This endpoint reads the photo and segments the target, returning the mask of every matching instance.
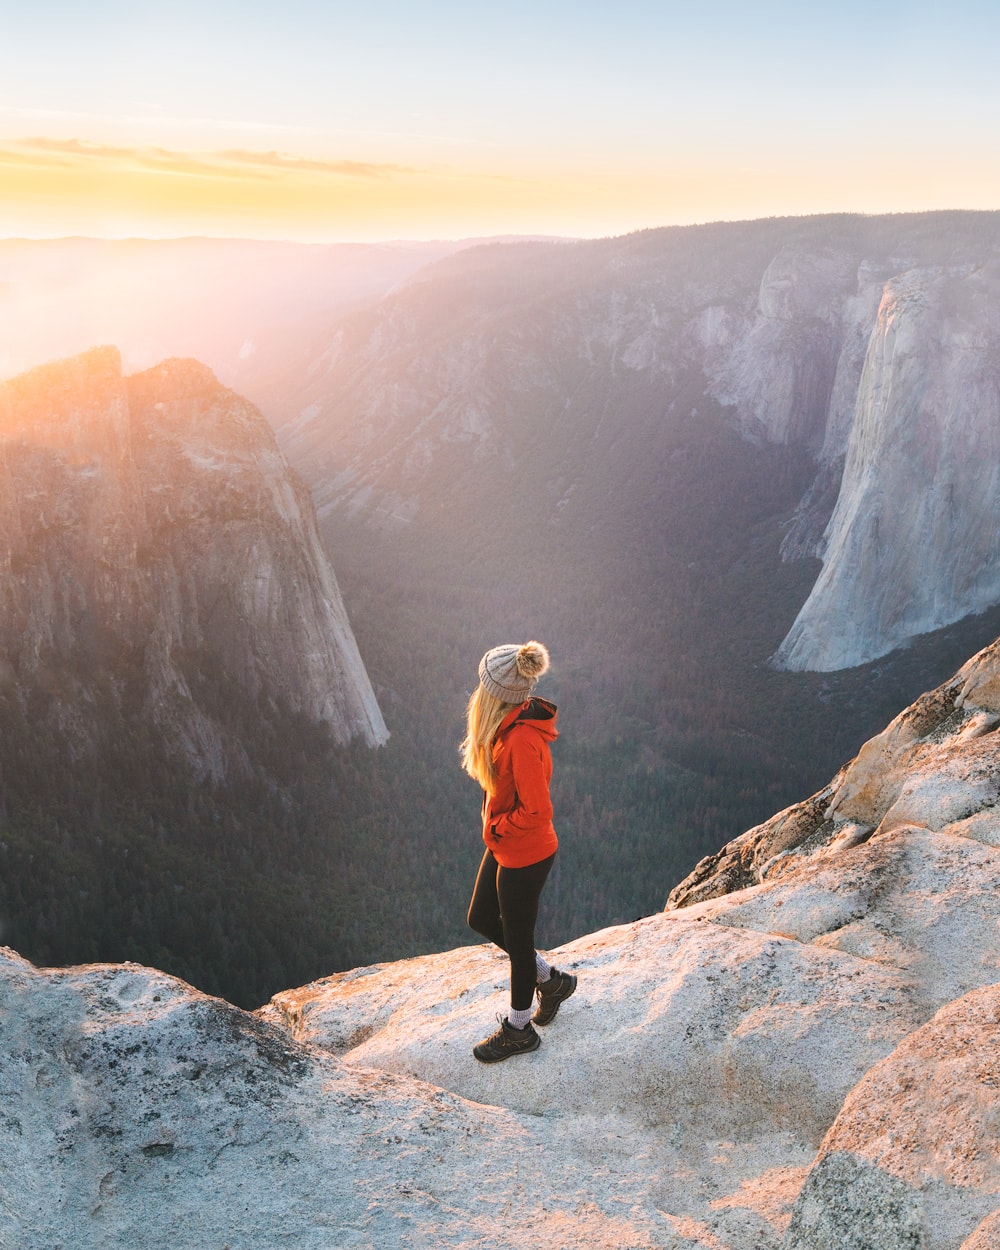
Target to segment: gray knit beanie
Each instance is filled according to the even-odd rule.
[[[484,688],[502,702],[514,704],[523,702],[531,696],[539,677],[548,670],[550,661],[548,652],[544,645],[536,641],[530,641],[524,644],[503,644],[493,648],[484,655],[479,666],[479,678]]]

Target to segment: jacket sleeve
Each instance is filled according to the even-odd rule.
[[[509,735],[507,745],[516,794],[516,805],[511,811],[494,814],[490,822],[491,830],[501,838],[512,837],[535,831],[551,822],[553,812],[545,763],[545,744],[533,733],[513,733]]]

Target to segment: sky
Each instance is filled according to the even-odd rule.
[[[459,238],[517,234],[598,237],[663,225],[843,211],[878,213],[953,208],[1000,209],[1000,76],[996,72],[1000,6],[986,2],[724,0],[569,2],[401,0],[242,0],[90,0],[0,0],[0,237],[210,235],[330,242]]]

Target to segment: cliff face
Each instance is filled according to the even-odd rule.
[[[803,444],[824,461],[843,451],[837,445],[851,413],[864,343],[878,299],[879,275],[860,262],[856,249],[813,246],[783,246],[761,275],[755,307],[748,314],[728,301],[702,312],[700,340],[709,390],[722,402],[733,406],[745,437],[779,444]]]
[[[309,495],[288,470],[267,425],[249,403],[221,387],[208,369],[194,362],[172,361],[124,380],[117,351],[102,349],[14,378],[0,389],[0,520],[6,540],[0,604],[6,681],[25,703],[43,691],[47,708],[81,756],[93,748],[94,732],[88,721],[98,689],[117,703],[140,701],[144,715],[202,773],[217,777],[241,769],[244,747],[201,688],[207,683],[327,724],[336,741],[384,742],[387,733],[354,642],[334,577],[319,541]]]
[[[507,965],[501,953],[480,945],[347,972],[276,995],[267,1007],[249,1014],[136,965],[40,970],[6,950],[0,959],[0,1122],[6,1143],[0,1195],[16,1245],[195,1247],[217,1243],[266,1250],[277,1244],[413,1247],[553,1245],[565,1250],[830,1250],[986,1250],[998,1232],[1000,1085],[995,1058],[1000,957],[1000,647],[998,641],[905,711],[819,794],[741,836],[674,891],[666,911],[578,939],[553,953],[580,981],[534,1053],[492,1067],[477,1064],[469,1049],[507,1006]]]
[[[992,265],[911,270],[886,284],[859,381],[839,497],[826,533],[824,568],[776,658],[789,669],[837,669],[872,659],[915,635],[931,631],[1000,601],[1000,315],[997,311],[1000,267]]]

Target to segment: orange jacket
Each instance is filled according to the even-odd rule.
[[[496,773],[496,792],[483,798],[483,840],[501,866],[511,868],[528,866],[546,858],[556,852],[558,841],[553,824],[549,786],[552,770],[550,744],[557,736],[557,707],[546,700],[535,697],[513,709],[500,725],[492,750]]]

